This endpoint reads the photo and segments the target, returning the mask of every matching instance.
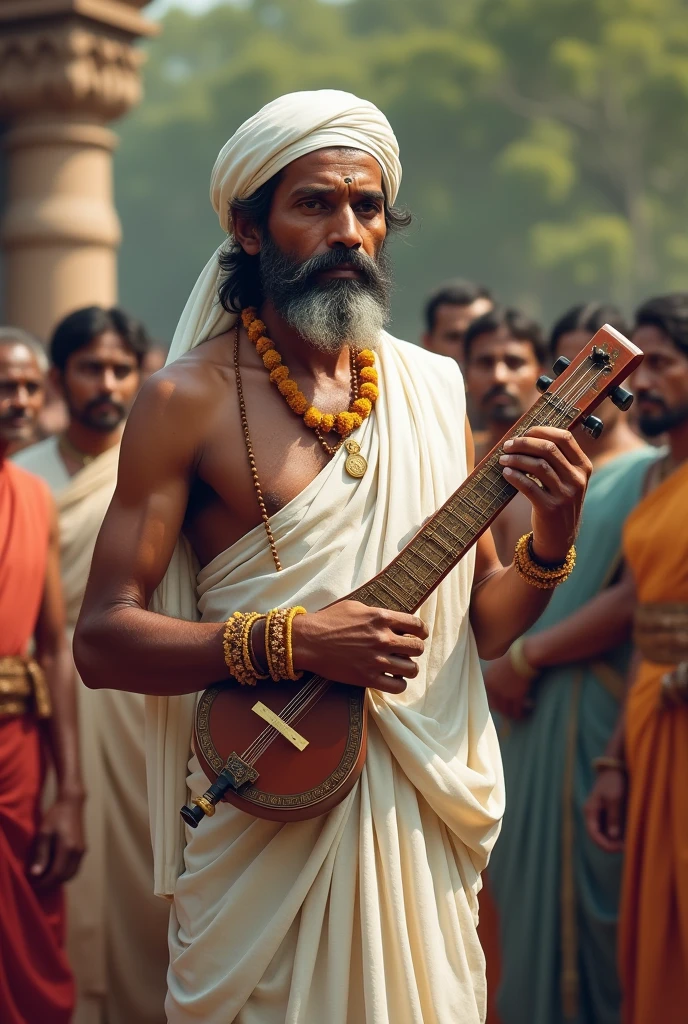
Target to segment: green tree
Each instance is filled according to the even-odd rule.
[[[378,103],[390,118],[400,142],[404,172],[400,201],[414,212],[415,223],[404,238],[394,242],[397,274],[393,330],[402,337],[417,338],[423,297],[437,282],[455,275],[473,276],[492,286],[497,295],[551,318],[572,302],[591,297],[614,297],[629,307],[653,289],[684,286],[688,255],[685,132],[688,109],[688,13],[684,0],[442,0],[352,0],[334,5],[313,0],[244,0],[195,17],[176,11],[166,17],[162,37],[149,46],[145,102],[123,125],[117,168],[118,202],[126,232],[121,262],[122,300],[142,315],[161,336],[169,340],[186,295],[221,237],[206,195],[216,152],[239,123],[274,96],[290,90],[329,87],[347,88]]]

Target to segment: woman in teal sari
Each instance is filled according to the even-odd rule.
[[[577,546],[577,567],[568,581],[556,590],[544,615],[511,654],[486,667],[485,678],[493,707],[506,712],[499,720],[507,799],[503,828],[489,864],[489,883],[499,916],[501,977],[496,1007],[502,1024],[619,1024],[620,995],[616,964],[616,928],[621,872],[620,855],[603,852],[587,838],[582,808],[594,781],[593,759],[603,754],[616,722],[628,657],[633,592],[621,577],[621,532],[624,519],[640,498],[647,469],[659,453],[640,442],[615,408],[604,408],[604,442],[585,442],[594,468],[587,494]],[[595,330],[594,324],[584,331],[575,325],[554,335],[555,354],[573,357]]]

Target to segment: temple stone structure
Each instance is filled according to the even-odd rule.
[[[137,38],[153,35],[158,29],[140,13],[150,0],[0,0],[0,119],[5,129],[2,136],[5,185],[0,235],[3,263],[4,322],[22,326],[45,340],[58,318],[85,304],[112,304],[117,298],[117,253],[121,231],[113,200],[112,157],[118,137],[106,126],[136,105],[142,93],[140,70],[145,55],[133,45]]]

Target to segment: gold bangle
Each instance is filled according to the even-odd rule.
[[[604,755],[594,758],[592,761],[592,767],[598,772],[605,770],[617,770],[625,773],[627,769],[624,760],[611,756]]]
[[[275,681],[279,681],[281,677],[278,672],[277,649],[278,642],[276,636],[275,625],[279,615],[280,609],[273,609],[266,615],[265,640],[265,649],[268,672],[271,678]],[[281,635],[281,630],[276,631]]]
[[[277,682],[284,679],[295,681],[303,674],[294,672],[292,645],[292,625],[294,616],[298,614],[305,614],[305,609],[298,606],[290,608],[272,610],[267,614],[265,634],[266,657],[269,673],[272,679]]]
[[[242,625],[241,646],[242,662],[243,668],[250,685],[255,685],[258,679],[267,679],[269,674],[262,674],[256,668],[254,664],[250,649],[250,639],[252,629],[256,622],[266,617],[265,615],[253,612],[244,617]]]
[[[515,672],[520,676],[527,679],[533,679],[539,675],[539,670],[533,667],[527,659],[523,649],[526,637],[520,636],[511,645],[508,652],[511,665]]]
[[[235,611],[226,622],[223,637],[223,646],[225,662],[230,673],[241,685],[255,685],[258,678],[268,678],[256,672],[251,658],[248,646],[251,628],[257,620],[263,617],[260,613],[253,612],[247,613]]]
[[[551,567],[543,566],[536,561],[532,552],[532,542],[533,536],[532,532],[521,537],[517,543],[515,548],[513,564],[518,575],[528,584],[541,589],[553,589],[569,577],[575,565],[576,555],[575,546],[571,546],[564,562],[560,565]]]
[[[285,627],[286,667],[286,678],[292,681],[296,681],[302,677],[303,672],[295,672],[293,661],[293,653],[292,638],[293,620],[297,615],[306,614],[306,609],[300,606],[295,606],[290,609],[286,618]]]

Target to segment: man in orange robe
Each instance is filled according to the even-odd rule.
[[[626,806],[625,859],[620,926],[620,963],[624,996],[624,1024],[684,1024],[688,1013],[688,531],[685,524],[688,507],[688,292],[649,300],[638,310],[633,340],[646,354],[634,380],[641,426],[647,435],[668,435],[670,451],[652,472],[646,496],[627,519],[624,531],[624,554],[634,579],[638,601],[635,620],[636,665],[626,703],[625,716],[598,766],[600,773],[587,807],[588,830],[604,849],[617,850],[623,843],[623,810]]]
[[[40,348],[23,334],[4,329],[0,331],[0,1018],[4,1024],[68,1024],[73,1010],[73,982],[63,949],[64,923],[62,884],[76,872],[83,850],[81,823],[83,792],[79,768],[73,668],[65,638],[55,511],[47,487],[37,478],[12,464],[7,457],[10,448],[30,436],[42,403],[43,377]],[[49,758],[54,766],[57,782],[57,798],[45,812],[40,808],[44,773]],[[34,659],[27,655],[32,636],[35,641]]]

